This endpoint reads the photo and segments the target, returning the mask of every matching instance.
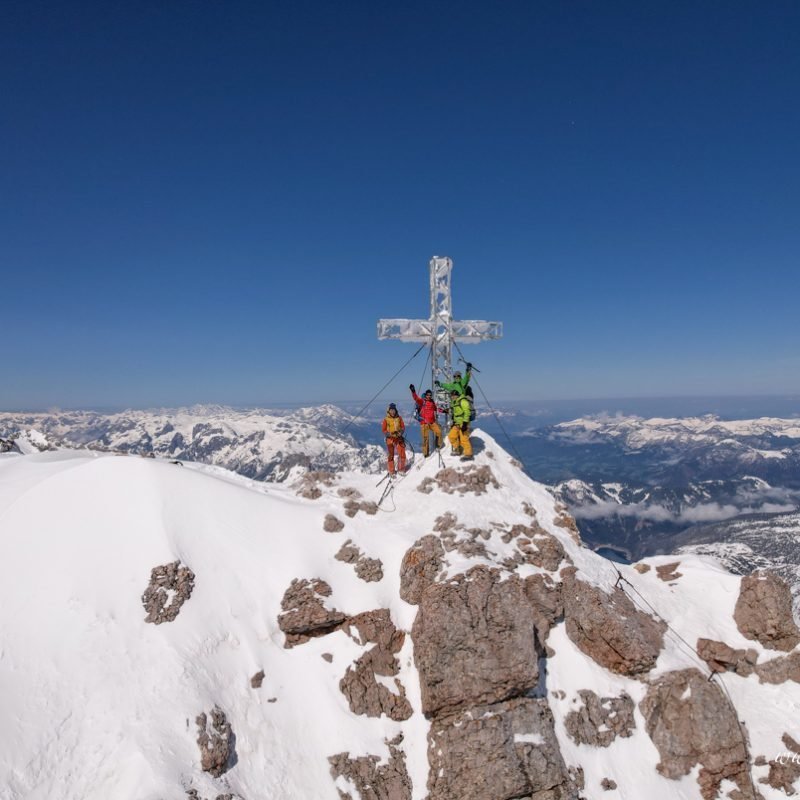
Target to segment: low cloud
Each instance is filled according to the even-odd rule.
[[[573,515],[579,519],[593,520],[616,516],[620,518],[632,518],[649,522],[670,522],[677,525],[689,525],[722,521],[742,515],[761,513],[786,513],[796,510],[800,501],[800,492],[780,487],[763,486],[763,489],[741,488],[727,503],[711,502],[682,506],[677,512],[659,503],[642,502],[623,504],[610,500],[582,504],[571,508]]]

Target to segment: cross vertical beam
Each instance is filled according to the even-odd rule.
[[[379,340],[394,339],[410,342],[428,342],[431,348],[431,382],[439,381],[443,383],[451,382],[453,374],[452,353],[452,343],[476,344],[482,341],[502,338],[503,332],[502,323],[477,320],[453,320],[451,282],[453,263],[450,258],[434,256],[429,262],[430,276],[430,316],[428,320],[398,319],[382,319],[378,321],[377,330]]]

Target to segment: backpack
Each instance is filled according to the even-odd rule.
[[[474,401],[474,396],[471,387],[466,387],[463,394],[464,398],[468,401],[470,411],[469,420],[472,423],[476,418],[476,413]]]

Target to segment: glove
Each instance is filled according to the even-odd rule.
[[[464,422],[466,423],[462,423],[461,427],[461,431],[463,432],[467,432],[468,428],[468,423]]]
[[[471,371],[473,366],[471,362],[467,362],[466,365],[466,367],[467,371]]]
[[[440,382],[441,381],[435,380],[434,383],[435,386],[439,387],[441,385]]]
[[[413,383],[409,385],[409,388],[412,393],[415,393],[415,386]]]

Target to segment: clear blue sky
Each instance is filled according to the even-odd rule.
[[[505,321],[506,339],[471,349],[490,397],[501,399],[679,394],[800,392],[797,308],[800,290],[800,4],[793,2],[521,2],[493,3],[45,2],[4,2],[0,29],[0,407],[141,406],[212,402],[243,404],[368,397],[413,351],[411,345],[377,342],[374,323],[381,316],[427,316],[427,261],[434,253],[453,257],[456,315]],[[420,357],[397,391],[423,369]]]

